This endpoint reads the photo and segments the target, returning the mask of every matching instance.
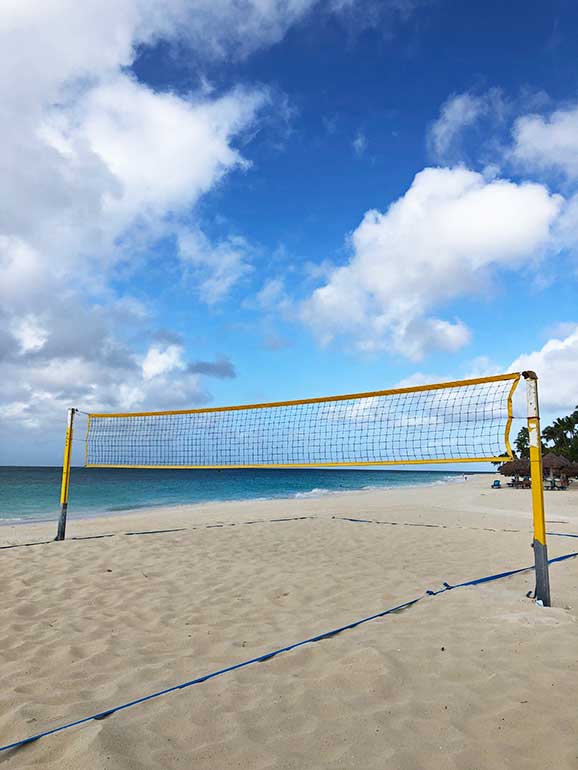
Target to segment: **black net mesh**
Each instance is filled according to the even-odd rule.
[[[254,406],[214,410],[110,416],[90,415],[86,441],[86,466],[210,467],[383,464],[490,459],[510,455],[507,440],[511,395],[520,375],[506,375],[499,378],[438,386],[434,389],[412,389],[258,407]]]

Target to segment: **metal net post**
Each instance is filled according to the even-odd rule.
[[[532,502],[533,512],[533,546],[535,563],[536,585],[535,602],[540,602],[547,607],[551,605],[548,558],[547,552],[543,486],[543,474],[537,379],[535,372],[527,371],[522,373],[527,385],[528,425]]]
[[[74,416],[76,410],[72,408],[68,410],[67,427],[65,441],[62,475],[60,503],[61,509],[58,525],[57,534],[55,540],[60,541],[65,539],[70,475],[72,444]]]

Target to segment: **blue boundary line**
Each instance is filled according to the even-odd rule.
[[[530,566],[486,576],[454,585],[445,582],[440,590],[436,591],[427,590],[424,595],[324,633],[309,638],[262,655],[218,670],[174,686],[164,689],[100,712],[14,742],[0,747],[0,752],[16,749],[37,740],[89,722],[102,720],[118,712],[160,697],[207,681],[239,669],[258,663],[264,662],[282,654],[306,645],[330,638],[347,630],[353,629],[361,625],[397,612],[407,609],[420,601],[427,596],[435,596],[460,587],[473,586],[492,581],[505,578],[513,575],[534,570],[534,566]],[[548,564],[564,561],[578,556],[578,551],[549,559]]]
[[[355,523],[368,523],[382,525],[415,527],[453,529],[461,529],[481,531],[519,533],[523,532],[523,530],[511,529],[499,529],[487,527],[470,527],[458,525],[430,524],[425,523],[403,522],[364,519],[358,518],[339,516],[331,516],[332,520],[344,521]],[[578,538],[578,534],[570,533],[551,532],[547,531],[545,535],[563,537]]]
[[[262,523],[270,523],[320,519],[324,518],[314,515],[295,517],[285,517],[269,519],[196,525],[192,527],[185,527],[166,529],[107,533],[96,535],[74,536],[66,538],[66,542],[104,539],[119,536],[152,535],[204,529],[224,528]],[[384,525],[432,528],[452,529],[456,528],[463,529],[496,532],[522,532],[522,530],[468,527],[457,525],[450,525],[404,522],[384,521],[338,516],[332,516],[330,520],[344,521],[356,523],[368,523]],[[28,543],[18,543],[0,546],[0,551],[35,546],[52,544],[54,539],[43,541],[36,541]],[[547,535],[578,538],[578,534],[547,532]]]
[[[65,542],[103,539],[121,536],[152,535],[204,529],[223,528],[264,523],[274,523],[291,521],[312,520],[320,517],[312,515],[307,516],[287,517],[258,520],[209,524],[201,524],[190,527],[150,530],[106,533],[97,535],[74,536],[66,538]],[[0,551],[33,546],[51,544],[55,542],[54,539],[43,541],[36,541],[28,543],[18,543],[0,546]]]

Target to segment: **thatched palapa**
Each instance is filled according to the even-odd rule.
[[[566,473],[566,469],[571,463],[565,458],[550,452],[544,455],[542,459],[543,470],[548,471],[550,476],[554,476],[555,472],[560,473],[563,469]]]
[[[527,476],[530,472],[530,465],[528,460],[516,459],[515,460],[509,461],[500,466],[499,471],[502,475],[518,477],[519,476]]]

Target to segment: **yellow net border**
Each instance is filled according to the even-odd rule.
[[[116,468],[189,468],[193,469],[370,466],[487,461],[499,462],[513,457],[509,438],[513,415],[513,396],[521,376],[520,372],[501,375],[402,388],[317,398],[198,409],[89,414],[86,440],[85,467]]]

